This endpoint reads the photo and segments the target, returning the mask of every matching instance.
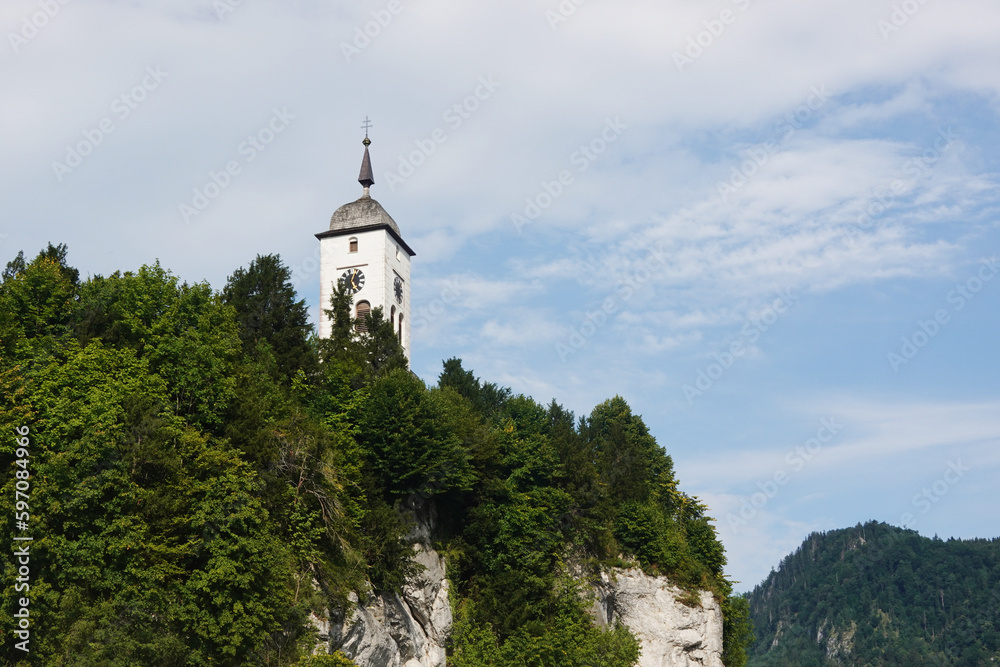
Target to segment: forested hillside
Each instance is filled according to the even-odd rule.
[[[14,536],[30,537],[30,590],[13,590],[18,567],[5,546],[2,622],[7,638],[22,596],[30,597],[30,660],[8,639],[2,648],[5,664],[62,666],[351,664],[343,658],[308,659],[316,639],[308,615],[348,606],[349,595],[398,589],[415,570],[405,512],[399,511],[415,494],[436,504],[439,518],[435,547],[447,556],[456,621],[449,662],[457,667],[630,666],[637,659],[638,641],[623,627],[602,631],[591,623],[566,564],[613,565],[625,557],[688,588],[708,588],[722,601],[726,619],[726,664],[742,666],[749,629],[745,604],[721,573],[726,557],[703,504],[680,490],[669,457],[621,397],[611,398],[584,418],[478,379],[456,359],[446,361],[437,386],[428,387],[410,372],[391,326],[376,308],[360,335],[346,294],[337,292],[330,307],[335,326],[330,340],[316,340],[279,257],[265,256],[234,272],[223,290],[184,282],[159,265],[82,280],[68,262],[65,246],[50,246],[29,262],[21,254],[7,265],[0,288],[0,505]],[[31,497],[15,509],[16,483]],[[23,525],[12,523],[16,510],[25,513]]]
[[[835,665],[897,665],[910,667],[928,665],[982,667],[1000,664],[1000,539],[949,540],[921,537],[917,532],[873,522],[851,528],[812,535],[748,596],[757,639],[750,664],[755,667],[792,665],[805,667]]]

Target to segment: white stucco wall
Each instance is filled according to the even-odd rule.
[[[410,294],[410,256],[385,229],[358,232],[346,231],[341,235],[321,238],[320,277],[320,337],[329,337],[331,330],[331,324],[323,309],[329,308],[330,299],[335,284],[349,268],[359,268],[366,278],[362,289],[354,295],[354,305],[363,300],[369,302],[372,308],[381,306],[389,319],[392,307],[396,308],[395,330],[399,331],[398,314],[403,314],[403,331],[402,342],[408,361],[410,357]],[[403,303],[399,304],[394,295],[394,280],[397,275],[403,280]],[[358,252],[350,252],[350,238],[358,238]]]

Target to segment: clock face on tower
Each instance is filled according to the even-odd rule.
[[[397,276],[394,282],[394,291],[395,297],[398,303],[402,305],[403,297],[403,282],[401,278]]]
[[[340,281],[345,287],[345,291],[349,294],[355,294],[363,288],[365,280],[364,275],[360,269],[354,268],[356,269],[349,269],[342,274]]]

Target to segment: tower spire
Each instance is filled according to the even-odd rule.
[[[373,174],[368,147],[371,142],[368,136],[368,130],[372,125],[367,115],[361,128],[365,130],[365,137],[362,143],[365,147],[364,154],[359,177],[359,182],[363,187],[363,197],[369,197],[369,189],[374,183]]]

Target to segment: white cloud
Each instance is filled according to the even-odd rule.
[[[546,319],[545,314],[539,311],[518,309],[506,309],[502,319],[491,318],[481,327],[480,334],[487,344],[496,344],[504,346],[535,345],[550,343],[560,338],[562,334],[562,327]]]
[[[845,428],[833,441],[822,445],[822,454],[809,461],[809,468],[821,469],[824,475],[836,476],[859,466],[887,466],[896,464],[902,458],[929,449],[943,449],[987,443],[1000,443],[1000,401],[992,400],[970,403],[924,402],[892,402],[836,397],[799,406],[815,415],[817,423],[821,418],[831,418]],[[789,457],[796,457],[796,448],[805,446],[814,434],[810,431],[797,440],[778,443],[766,448],[728,452],[725,466],[720,466],[714,456],[701,460],[693,459],[686,461],[686,472],[700,485],[718,489],[736,486],[752,487],[757,481],[771,479],[776,471],[790,469]]]

